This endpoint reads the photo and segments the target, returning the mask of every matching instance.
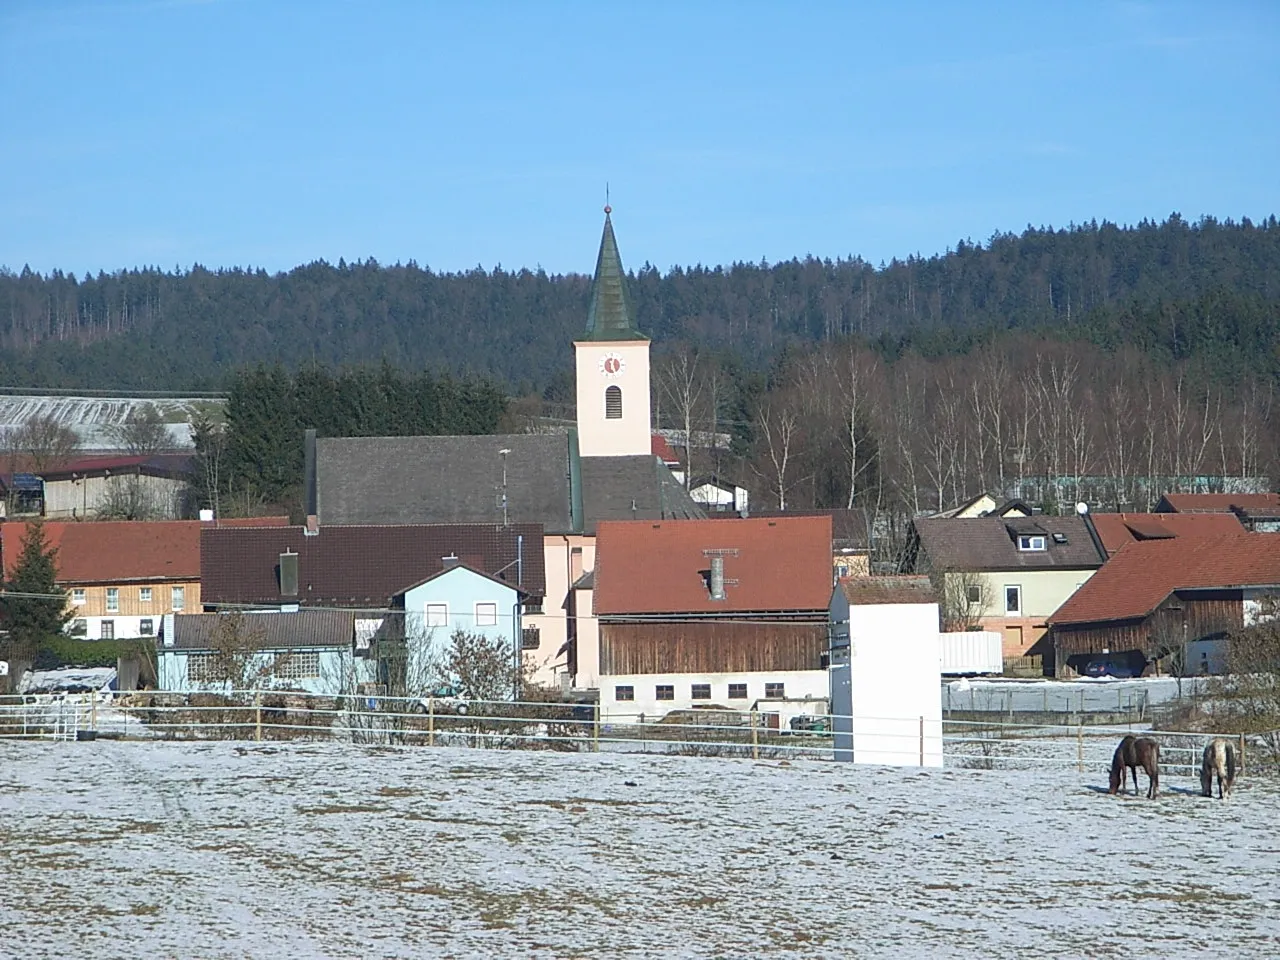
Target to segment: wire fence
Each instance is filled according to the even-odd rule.
[[[525,701],[465,701],[452,698],[398,698],[360,695],[332,696],[259,691],[234,694],[181,694],[154,692],[126,695],[31,696],[0,701],[0,739],[89,740],[105,739],[232,740],[332,740],[362,744],[599,752],[652,753],[762,759],[803,758],[903,765],[939,765],[976,769],[1069,769],[1106,772],[1119,738],[1137,731],[1160,742],[1162,771],[1169,776],[1198,777],[1202,750],[1212,734],[1148,730],[1141,727],[899,717],[806,716],[798,729],[776,729],[769,714],[756,711],[704,710],[675,711],[660,719],[602,715],[598,705]],[[1251,745],[1243,734],[1233,735],[1243,758]]]

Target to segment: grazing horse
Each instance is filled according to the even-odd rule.
[[[1137,738],[1130,735],[1124,737],[1114,754],[1110,772],[1110,784],[1108,793],[1117,794],[1124,784],[1126,767],[1132,773],[1134,785],[1134,795],[1138,795],[1138,780],[1137,769],[1140,765],[1147,773],[1149,780],[1148,799],[1154,799],[1158,793],[1159,773],[1159,746],[1156,741],[1146,738]]]
[[[1238,768],[1236,747],[1230,740],[1223,738],[1216,738],[1206,744],[1202,759],[1201,774],[1202,796],[1213,797],[1213,782],[1216,774],[1218,786],[1218,799],[1225,799],[1229,796]]]

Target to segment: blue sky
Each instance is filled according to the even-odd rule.
[[[961,238],[984,240],[995,231],[1104,218],[1124,223],[1169,215],[1260,218],[1280,211],[1280,3],[768,3],[740,2],[554,3],[206,0],[0,0],[0,265],[93,272],[145,264],[289,267],[321,258],[411,260],[442,270],[540,265],[553,273],[592,270],[607,181],[624,260],[630,267],[859,254],[872,261],[943,251]]]

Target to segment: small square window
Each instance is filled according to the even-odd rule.
[[[661,701],[674,701],[674,685],[656,685],[655,692],[655,699]]]
[[[536,650],[540,648],[540,631],[537,626],[523,628],[521,650]]]
[[[981,602],[981,587],[977,585],[971,585],[967,587],[967,599],[970,604],[975,604]]]
[[[620,685],[615,687],[615,701],[629,702],[634,701],[634,686],[628,685]]]
[[[141,636],[154,636],[154,620],[150,618],[142,618],[139,623],[139,632]]]
[[[1044,551],[1046,548],[1046,541],[1044,535],[1020,535],[1018,539],[1018,546],[1020,551]]]
[[[185,604],[185,588],[181,586],[175,586],[171,588],[171,607],[173,611],[183,611]]]
[[[148,603],[152,602],[152,588],[148,587],[139,588],[139,601],[143,603]]]
[[[476,626],[496,626],[498,622],[498,608],[496,603],[477,603],[475,606],[475,622]]]
[[[82,588],[76,588],[71,591],[71,601],[73,605],[84,605],[86,602],[86,591]]]
[[[780,699],[785,697],[785,684],[780,682],[775,683],[765,683],[765,697],[768,699]]]
[[[711,684],[691,684],[691,699],[698,700],[707,700],[711,699]]]
[[[68,636],[84,638],[87,636],[87,620],[83,618],[72,619],[67,628]]]
[[[106,608],[107,612],[119,612],[119,588],[106,588]]]
[[[113,640],[115,637],[115,629],[114,620],[109,619],[105,619],[100,622],[100,639],[105,640]]]
[[[426,627],[444,627],[448,625],[448,608],[447,604],[439,603],[428,603],[426,606]]]
[[[743,683],[730,683],[728,686],[728,699],[746,699],[748,695],[747,688],[747,684]]]

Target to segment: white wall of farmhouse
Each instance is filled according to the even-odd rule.
[[[787,729],[791,716],[826,713],[829,688],[827,671],[822,670],[695,674],[688,673],[626,675],[601,675],[600,680],[600,703],[602,719],[618,722],[636,722],[642,714],[645,721],[657,720],[670,711],[706,708],[711,705],[742,711],[757,709],[762,713],[779,713],[780,729]],[[710,685],[710,698],[694,698],[694,685]],[[730,684],[745,685],[745,696],[730,697]],[[660,687],[671,687],[672,699],[659,699]],[[773,683],[782,685],[781,696],[769,697]],[[625,699],[629,690],[632,699]],[[810,700],[810,708],[803,702]]]

